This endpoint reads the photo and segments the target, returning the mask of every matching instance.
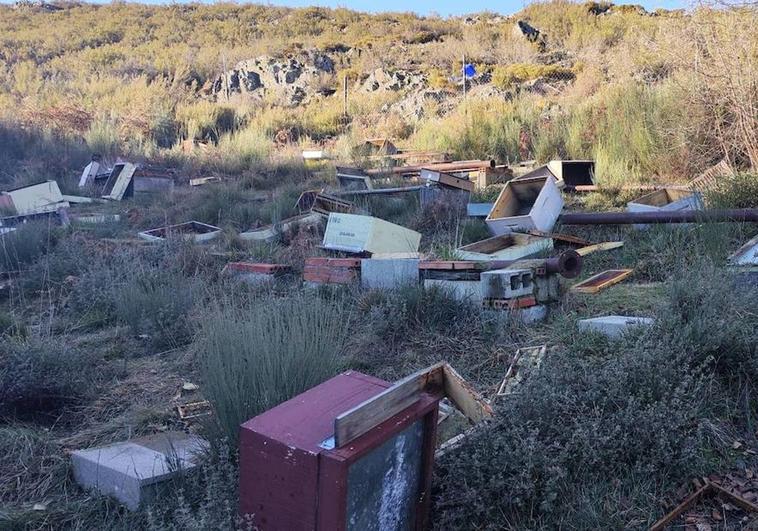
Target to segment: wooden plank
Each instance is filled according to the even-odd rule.
[[[424,392],[434,395],[441,399],[445,396],[472,422],[477,423],[493,414],[491,406],[446,362],[440,362],[427,368],[412,374],[396,383],[386,390],[337,416],[334,423],[335,447],[339,448],[349,443],[398,413],[415,403]]]
[[[758,506],[745,498],[730,491],[715,483],[709,483],[711,486],[715,494],[725,497],[729,502],[739,507],[748,512],[758,512]]]
[[[478,423],[487,418],[489,418],[493,415],[493,411],[490,405],[481,398],[481,397],[449,364],[445,363],[443,367],[443,371],[444,377],[443,381],[445,394],[456,407],[473,423]]]
[[[582,282],[571,287],[570,291],[575,293],[594,294],[600,291],[618,283],[630,276],[634,270],[631,269],[620,269],[616,270],[608,270],[597,274],[589,278]]]
[[[429,390],[437,390],[441,397],[444,388],[443,384],[444,376],[444,362],[440,362],[432,366],[412,374],[396,383],[391,387],[336,417],[334,424],[335,447],[342,447],[408,407],[418,400],[420,393]]]
[[[670,512],[652,525],[649,531],[663,531],[667,525],[677,518],[696,502],[703,497],[706,493],[710,491],[712,487],[712,483],[708,482],[705,485],[693,493],[689,496]]]
[[[597,244],[591,245],[577,249],[576,251],[580,256],[585,256],[594,252],[601,251],[605,251],[614,249],[622,247],[625,243],[622,241],[616,241],[614,242],[602,242]]]

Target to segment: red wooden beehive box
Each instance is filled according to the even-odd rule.
[[[334,448],[335,417],[390,388],[390,383],[349,370],[244,423],[240,435],[240,515],[247,515],[261,531],[319,530],[323,531],[423,529],[427,521],[437,422],[437,407],[440,397],[424,392],[405,409],[339,448]]]

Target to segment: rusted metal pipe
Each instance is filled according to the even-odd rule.
[[[643,212],[564,213],[558,218],[563,225],[591,225],[614,224],[657,224],[703,222],[758,222],[758,207],[749,209],[698,210]]]
[[[583,263],[583,257],[573,250],[566,250],[559,255],[545,259],[530,259],[516,260],[510,263],[509,267],[522,267],[535,269],[538,275],[555,274],[559,274],[566,278],[575,278],[580,275]]]
[[[382,168],[370,169],[366,171],[367,174],[372,175],[392,174],[397,175],[415,174],[420,173],[422,169],[427,169],[440,172],[472,171],[490,168],[494,168],[497,163],[493,160],[473,160],[469,161],[461,161],[442,163],[433,163],[417,165],[399,166],[386,169]]]

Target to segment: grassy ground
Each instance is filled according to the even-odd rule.
[[[238,199],[245,189],[238,182],[182,191],[164,201],[143,197],[101,207],[124,214],[123,222],[95,227],[28,227],[3,239],[3,271],[16,279],[0,310],[0,527],[13,529],[230,528],[236,526],[236,455],[234,439],[238,422],[348,367],[392,381],[444,358],[485,396],[491,398],[516,348],[546,343],[549,353],[542,367],[514,397],[496,402],[497,418],[440,461],[435,471],[433,523],[435,528],[644,528],[663,513],[657,501],[693,476],[727,469],[744,456],[731,447],[735,439],[755,448],[755,332],[758,319],[757,293],[735,290],[724,268],[725,256],[757,231],[754,225],[691,225],[638,231],[630,227],[560,228],[596,241],[624,240],[624,248],[587,256],[583,277],[611,267],[634,267],[632,278],[597,295],[567,294],[551,308],[547,322],[526,327],[437,291],[368,292],[348,288],[305,293],[295,281],[270,288],[241,287],[218,275],[224,263],[233,258],[282,261],[300,268],[305,257],[318,253],[319,235],[303,233],[287,240],[250,248],[230,236],[208,246],[173,243],[158,246],[135,243],[134,233],[162,221],[205,220],[231,231],[288,215],[298,192],[315,184],[296,171],[276,191],[275,206]],[[132,514],[111,501],[79,490],[71,478],[67,451],[172,429],[195,431],[211,439],[212,449],[198,473],[167,486],[155,504]],[[423,231],[423,250],[440,253],[440,241],[452,246],[462,222],[448,213],[418,211],[418,203],[366,205],[373,213]],[[576,319],[607,314],[656,316],[656,326],[615,341],[576,332]],[[204,398],[210,399],[217,414],[208,422],[180,422],[175,405]],[[467,426],[454,423],[442,430],[449,437]],[[185,381],[199,384],[199,391],[181,391]],[[591,197],[577,200],[575,207],[598,202]]]

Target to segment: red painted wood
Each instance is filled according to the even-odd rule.
[[[386,389],[392,384],[351,370],[335,377],[244,423],[240,432],[240,515],[254,514],[253,522],[262,531],[298,531],[302,530],[339,531],[346,528],[347,477],[349,466],[419,419],[424,421],[422,493],[417,502],[417,529],[422,529],[427,519],[436,434],[438,396],[424,393],[417,403],[340,449],[324,450],[319,444],[333,435],[335,417]]]

